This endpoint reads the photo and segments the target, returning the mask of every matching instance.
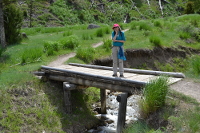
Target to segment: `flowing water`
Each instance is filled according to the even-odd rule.
[[[105,126],[100,126],[95,129],[92,129],[86,132],[91,133],[116,133],[117,125],[118,114],[119,104],[117,100],[116,99],[117,95],[116,93],[114,94],[107,95],[106,106],[107,110],[107,114],[99,114],[95,116],[99,118],[99,119],[103,119],[105,122],[106,123]],[[138,102],[141,97],[142,96],[136,95],[130,95],[132,96],[128,97],[127,101],[126,116],[126,120],[125,124],[129,124],[135,121],[139,118],[139,109]]]

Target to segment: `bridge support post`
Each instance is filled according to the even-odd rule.
[[[101,114],[106,114],[107,113],[106,110],[106,89],[100,89],[101,105]]]
[[[117,96],[117,100],[119,103],[118,117],[117,126],[117,132],[115,133],[122,133],[123,128],[124,128],[126,117],[126,113],[127,101],[128,93],[123,93]]]
[[[76,89],[76,85],[68,83],[69,82],[63,82],[64,97],[64,101],[66,109],[66,113],[71,113],[72,112],[71,97],[71,90],[72,90]]]

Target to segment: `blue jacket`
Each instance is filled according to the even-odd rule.
[[[126,41],[125,37],[124,32],[123,32],[119,33],[119,34],[116,38],[116,40],[122,40]],[[124,44],[121,42],[113,42],[113,46],[122,46]],[[112,33],[112,40],[115,35],[114,34],[114,30]]]
[[[118,59],[126,60],[126,58],[124,54],[124,52],[121,46],[119,46],[118,57]]]

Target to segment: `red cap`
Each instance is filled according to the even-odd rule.
[[[115,27],[119,27],[119,24],[114,24],[112,28],[113,30]]]

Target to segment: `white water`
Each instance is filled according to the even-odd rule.
[[[98,129],[92,129],[86,132],[93,133],[116,133],[117,124],[118,112],[119,104],[117,100],[116,99],[117,95],[107,95],[107,99],[106,103],[107,109],[107,114],[99,114],[95,116],[99,118],[99,119],[102,118],[108,121],[110,121],[112,120],[113,122],[109,124],[108,125],[108,122],[106,126],[100,126],[96,128]],[[129,97],[128,96],[127,103],[126,116],[126,120],[125,124],[128,124],[135,121],[139,118],[139,109],[138,102],[141,97],[142,96],[137,95],[133,95]]]

